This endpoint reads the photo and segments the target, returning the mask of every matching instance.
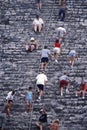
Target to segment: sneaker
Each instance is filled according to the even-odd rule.
[[[63,93],[61,93],[61,96],[63,96]]]
[[[82,99],[86,98],[84,97],[83,95]]]
[[[69,92],[69,90],[67,88],[66,91],[67,95]]]
[[[59,63],[57,62],[59,61],[55,60],[56,63]]]
[[[39,95],[38,99],[41,100],[41,97]]]
[[[75,96],[77,97],[78,96],[76,92]]]

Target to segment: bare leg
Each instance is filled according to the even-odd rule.
[[[82,93],[82,97],[84,100],[85,94],[85,90],[83,90]]]
[[[33,28],[36,33],[37,31],[37,25],[33,25],[35,26]]]
[[[43,91],[41,90],[39,90],[39,96],[40,100],[43,95]]]
[[[41,23],[38,27],[39,28],[38,31],[41,32],[42,27]]]
[[[48,66],[48,62],[46,62],[45,65],[45,70]]]
[[[42,125],[41,125],[37,122],[36,124],[40,129],[41,130],[42,130]]]
[[[42,7],[42,3],[39,4],[39,9],[43,8]]]
[[[79,94],[83,91],[79,90],[81,91],[77,91],[75,94],[77,97],[78,95]]]
[[[41,63],[41,68],[43,71],[44,67],[44,63]]]
[[[26,111],[29,112],[29,105],[30,104],[26,103]]]
[[[25,46],[26,50],[27,52],[29,48],[29,46],[28,45]]]
[[[63,96],[63,87],[61,87],[60,90],[61,96]]]

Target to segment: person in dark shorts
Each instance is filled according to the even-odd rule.
[[[47,80],[47,76],[43,73],[45,72],[40,72],[42,73],[38,74],[36,78],[37,82],[36,82],[39,92],[39,96],[38,98],[40,101],[43,95],[44,85],[45,87]]]
[[[48,66],[49,59],[49,55],[51,58],[50,50],[46,47],[48,46],[44,46],[44,47],[41,52],[41,67],[42,71],[44,68],[46,70]]]
[[[37,8],[39,11],[42,7],[42,0],[36,0]]]

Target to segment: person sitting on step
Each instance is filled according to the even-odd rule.
[[[39,15],[36,15],[36,18],[34,20],[32,25],[34,32],[41,32],[41,30],[42,30],[44,26],[44,22],[42,18],[41,19]]]
[[[31,38],[28,42],[27,42],[25,47],[26,49],[26,51],[30,51],[31,52],[36,49],[38,49],[38,41],[34,39],[36,38],[32,37]]]

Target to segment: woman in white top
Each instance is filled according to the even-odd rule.
[[[37,32],[41,32],[41,31],[43,28],[44,23],[43,19],[38,16],[40,15],[36,15],[36,17],[33,22],[33,29],[35,32],[39,31]]]

